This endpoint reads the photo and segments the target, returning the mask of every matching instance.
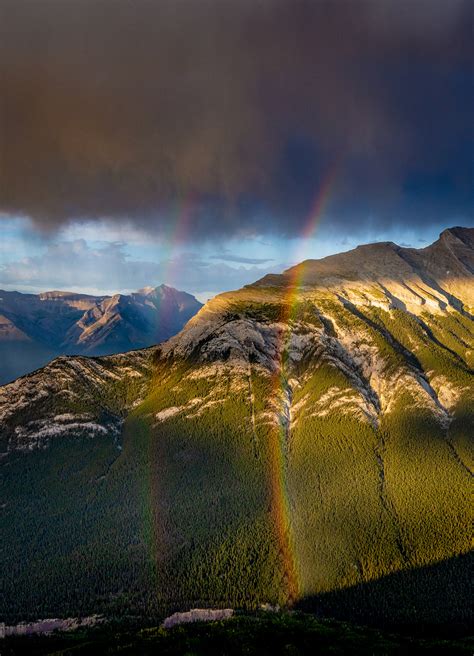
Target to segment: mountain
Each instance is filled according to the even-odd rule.
[[[35,295],[0,290],[0,384],[40,367],[57,355],[72,354],[102,355],[151,346],[176,334],[202,306],[193,295],[162,285],[156,288],[148,287],[129,295],[97,296],[55,291]]]
[[[296,606],[366,623],[467,625],[470,620],[471,519],[470,490],[474,460],[474,229],[454,228],[443,232],[433,245],[417,250],[386,243],[365,245],[346,253],[307,262],[210,300],[178,334],[156,347],[102,358],[64,357],[0,389],[0,524],[3,595],[0,599],[0,620],[92,614],[159,616],[195,607],[255,608],[263,603]]]

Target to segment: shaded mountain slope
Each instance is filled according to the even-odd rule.
[[[264,602],[289,604],[346,589],[380,590],[372,582],[444,561],[452,563],[453,589],[443,590],[442,603],[431,607],[415,577],[392,577],[390,617],[406,620],[405,598],[428,621],[452,620],[458,582],[469,575],[461,556],[470,550],[470,488],[474,458],[474,413],[473,230],[455,228],[442,234],[438,242],[419,251],[388,244],[371,245],[319,261],[309,261],[279,276],[269,276],[239,291],[221,295],[204,306],[182,332],[153,350],[90,361],[70,357],[2,389],[0,411],[4,416],[1,436],[2,508],[3,570],[7,573],[4,615],[105,611],[160,613],[202,605],[254,606]],[[61,428],[56,414],[75,413],[75,402],[55,401],[63,389],[70,389],[81,398],[78,413],[94,407],[93,421],[106,428],[96,435]],[[114,390],[100,382],[116,375],[117,384],[141,387],[126,401],[114,393],[89,397],[87,377],[101,389]],[[126,418],[119,439],[116,428],[100,422],[102,409]],[[32,388],[44,391],[29,415],[18,403]],[[332,598],[348,616],[355,597],[342,594]],[[55,436],[42,434],[44,423],[55,421]],[[77,367],[83,377],[65,376]],[[52,388],[52,378],[65,379]]]

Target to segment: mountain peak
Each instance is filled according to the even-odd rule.
[[[175,294],[183,294],[187,292],[182,292],[173,287],[167,285],[163,283],[157,286],[147,286],[138,290],[136,293],[142,295],[147,296],[152,295]]]
[[[474,228],[469,228],[458,226],[446,229],[441,232],[439,237],[439,241],[444,242],[450,242],[454,239],[459,241],[470,248],[474,248]]]
[[[474,228],[453,227],[442,232],[438,240],[425,248],[419,249],[402,247],[391,241],[379,242],[360,245],[351,250],[319,259],[308,259],[288,269],[281,274],[270,274],[259,280],[250,287],[283,287],[293,284],[296,279],[301,287],[341,287],[357,284],[379,283],[387,280],[401,284],[419,276],[421,271],[429,272],[433,278],[447,285],[447,292],[456,293],[455,287],[465,284],[461,281],[474,272]]]

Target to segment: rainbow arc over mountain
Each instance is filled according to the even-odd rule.
[[[304,262],[290,269],[286,275],[287,281],[282,294],[282,309],[279,322],[283,327],[278,341],[279,367],[274,376],[271,395],[281,400],[280,422],[270,435],[270,490],[272,502],[272,515],[288,600],[290,605],[297,600],[301,593],[301,584],[296,551],[292,534],[292,515],[291,498],[288,486],[288,469],[290,433],[290,423],[289,408],[291,391],[288,383],[286,362],[305,273]],[[302,247],[300,251],[295,252],[293,259],[300,262],[308,242],[313,239],[333,190],[339,169],[339,163],[335,163],[329,170],[319,187],[306,220],[300,243]],[[179,262],[175,255],[176,249],[182,241],[197,210],[197,198],[190,193],[177,207],[176,220],[173,230],[169,235],[170,251],[167,278],[172,279]],[[159,562],[160,524],[156,508],[151,510],[153,517],[153,535],[151,539],[155,552],[155,562]],[[150,499],[158,498],[158,482],[154,471],[150,478]]]
[[[292,532],[292,510],[288,482],[288,467],[290,444],[291,418],[289,408],[291,401],[291,391],[287,377],[286,364],[301,290],[304,282],[305,267],[304,262],[288,270],[287,279],[283,294],[280,321],[283,327],[279,343],[279,369],[273,379],[273,395],[281,400],[281,406],[279,424],[272,437],[271,460],[271,489],[273,504],[273,513],[280,554],[283,566],[289,604],[295,601],[301,593],[301,584],[296,552]],[[308,241],[314,237],[334,188],[340,167],[339,159],[330,169],[320,185],[305,224],[302,243],[304,249]],[[294,258],[298,263],[301,259],[301,251]]]

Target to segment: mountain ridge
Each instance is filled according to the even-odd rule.
[[[441,622],[440,613],[465,618],[466,608],[458,608],[454,581],[465,584],[467,556],[471,548],[469,488],[474,467],[474,353],[472,229],[465,229],[462,240],[450,232],[429,247],[398,256],[393,246],[375,246],[373,259],[345,253],[346,271],[360,273],[334,282],[334,261],[304,267],[213,298],[174,336],[156,347],[104,358],[66,357],[53,361],[48,367],[0,388],[0,461],[5,478],[0,525],[7,549],[1,566],[7,574],[5,598],[11,613],[31,612],[40,605],[49,612],[120,612],[167,613],[192,607],[256,607],[262,603],[289,605],[330,593],[339,599],[341,615],[354,612],[355,591],[349,608],[337,590],[355,589],[371,582],[397,581],[378,611],[387,621],[408,622],[413,614],[427,622]],[[454,578],[440,606],[427,607],[420,589],[407,573],[442,562]],[[19,542],[24,527],[41,517],[41,540]],[[34,569],[47,562],[47,581]],[[359,620],[368,621],[361,606]],[[403,603],[409,593],[410,609]]]
[[[120,294],[99,296],[55,290],[35,295],[0,290],[0,348],[4,361],[0,370],[0,382],[39,367],[55,356],[64,354],[105,355],[138,348],[144,348],[168,338],[180,330],[187,321],[202,305],[191,295],[164,285],[128,294]]]
[[[343,281],[353,282],[360,278],[362,282],[372,281],[377,282],[386,275],[389,279],[403,279],[418,277],[419,270],[424,268],[441,281],[445,279],[442,273],[447,271],[448,294],[451,288],[461,293],[471,308],[474,303],[471,290],[465,289],[454,280],[450,266],[462,277],[471,276],[474,270],[472,252],[474,240],[474,229],[456,227],[442,232],[438,240],[423,249],[405,248],[390,242],[378,242],[362,245],[343,253],[328,256],[319,260],[307,260],[290,268],[281,274],[272,274],[261,279],[249,287],[271,285],[287,285],[289,276],[297,276],[299,285],[330,286]]]

